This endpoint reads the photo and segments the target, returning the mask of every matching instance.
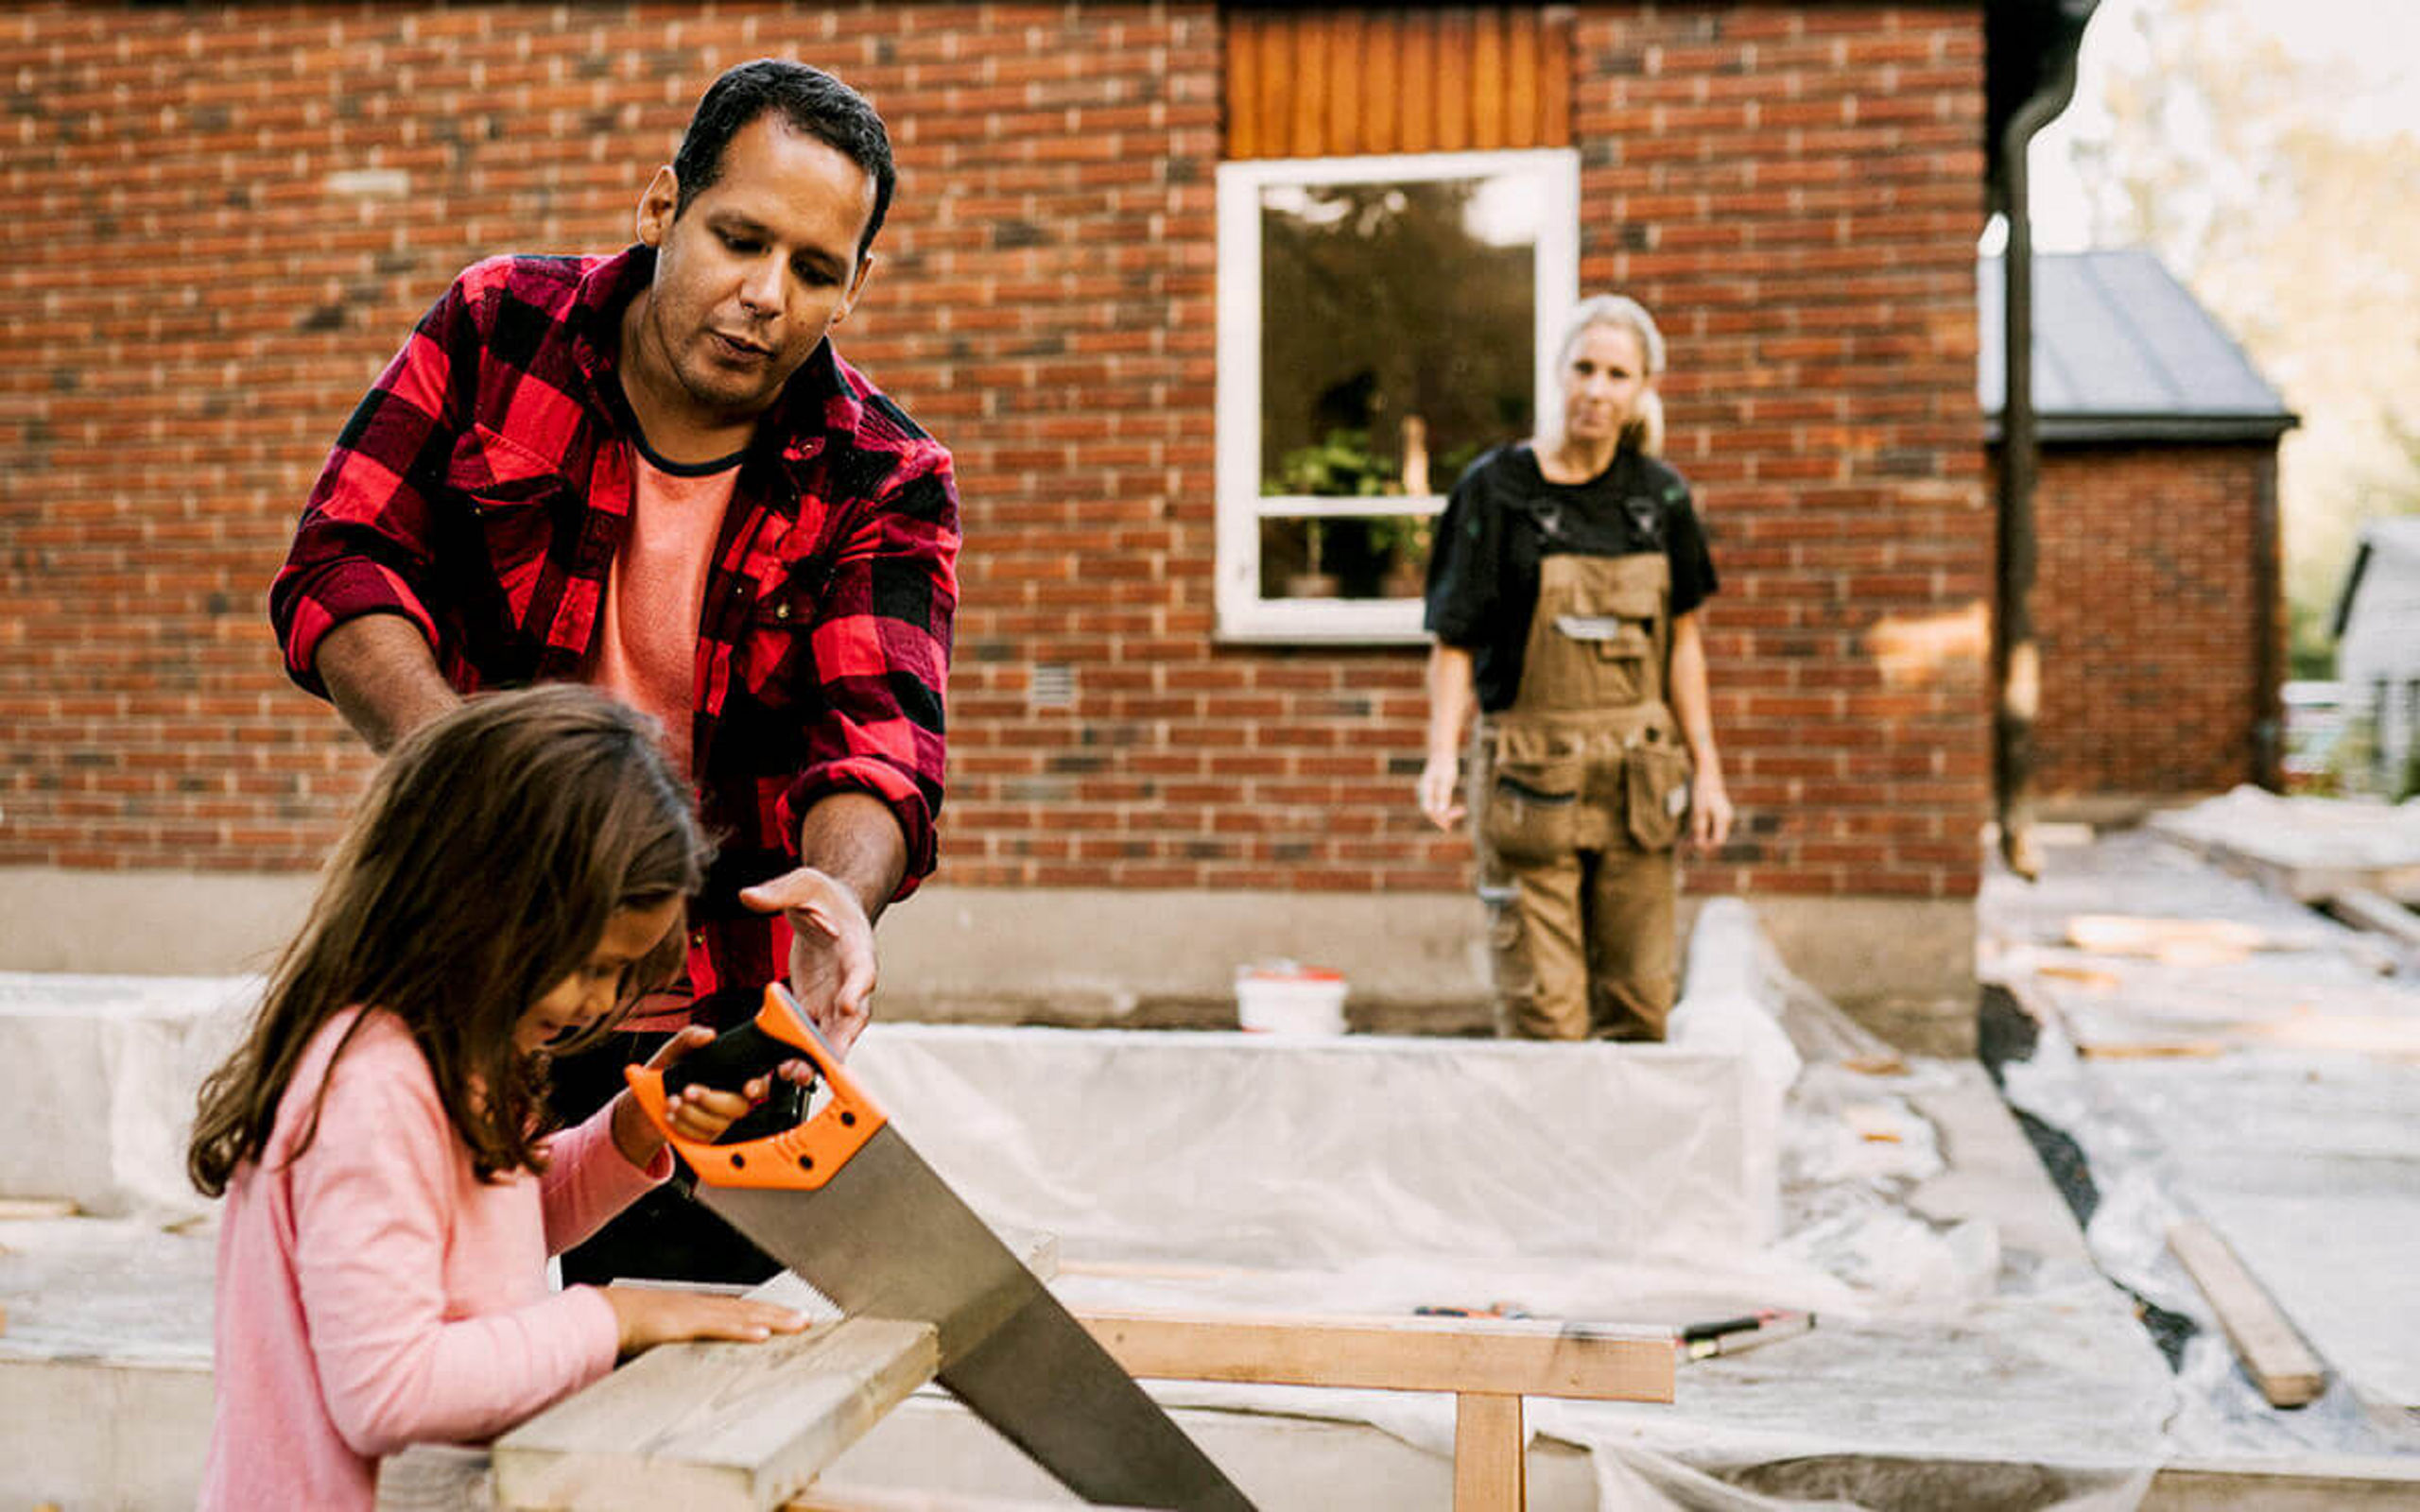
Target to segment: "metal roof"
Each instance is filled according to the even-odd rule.
[[[2034,394],[2042,440],[2271,440],[2299,422],[2230,336],[2183,285],[2147,250],[2124,249],[2036,255],[2034,263]],[[1986,258],[1979,264],[1979,394],[1996,440],[2005,381],[2002,260]]]

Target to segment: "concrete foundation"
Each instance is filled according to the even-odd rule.
[[[980,1019],[1085,1024],[1228,1024],[1237,965],[1284,957],[1340,969],[1350,981],[1357,1025],[1403,1032],[1486,1033],[1491,1024],[1480,905],[1466,893],[1341,894],[1186,890],[971,888],[932,885],[886,916],[881,925],[883,1014],[907,1019]],[[301,922],[317,881],[310,875],[84,871],[0,868],[0,971],[194,975],[262,971]],[[1757,898],[1762,928],[1792,972],[1894,1042],[1923,1054],[1961,1054],[1975,998],[1974,914],[1968,899]],[[1685,940],[1696,901],[1685,899],[1681,927]]]

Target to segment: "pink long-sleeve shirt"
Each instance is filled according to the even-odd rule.
[[[264,1160],[239,1167],[230,1185],[218,1244],[215,1321],[216,1412],[199,1504],[203,1511],[267,1508],[372,1509],[378,1459],[415,1442],[477,1442],[493,1436],[613,1368],[619,1332],[609,1302],[593,1287],[549,1290],[546,1257],[576,1243],[671,1172],[668,1153],[642,1172],[614,1143],[609,1108],[552,1140],[548,1173],[482,1183],[445,1116],[427,1063],[401,1020],[373,1009],[340,1057],[333,1052],[354,1013],[340,1014],[315,1036],[284,1096]],[[299,1160],[287,1160],[323,1082],[327,1090],[316,1137]]]

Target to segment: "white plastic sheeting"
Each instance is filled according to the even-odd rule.
[[[1475,1263],[1645,1261],[1735,1253],[1755,1243],[1772,1193],[1754,1192],[1741,1121],[1742,1061],[1669,1048],[1370,1038],[1280,1042],[1240,1034],[874,1025],[849,1063],[912,1143],[972,1204],[996,1220],[1056,1232],[1063,1256],[1251,1267],[1337,1267],[1410,1257]]]
[[[2157,814],[2148,822],[2151,830],[2217,854],[2237,856],[2287,870],[2342,875],[2373,872],[2403,875],[2389,879],[2390,891],[2408,892],[2411,874],[2420,873],[2420,800],[2391,803],[2303,796],[2286,797],[2245,784],[2189,807]]]
[[[28,1124],[23,1137],[0,1141],[0,1196],[66,1198],[95,1216],[141,1216],[164,1223],[196,1215],[209,1208],[184,1178],[184,1160],[198,1084],[227,1052],[262,987],[259,978],[141,977],[0,973],[0,1099],[13,1108],[52,1110],[50,1122]]]
[[[2168,1374],[2119,1296],[2083,1264],[2007,1252],[1989,1220],[1922,1215],[1908,1200],[1944,1169],[1945,1155],[1915,1104],[1927,1095],[1990,1096],[1974,1071],[1920,1062],[1896,1076],[1854,1074],[1839,1058],[1883,1050],[1783,971],[1744,908],[1705,910],[1672,1047],[1371,1039],[1278,1043],[1241,1036],[877,1026],[851,1062],[925,1155],[993,1220],[1061,1236],[1061,1294],[1082,1305],[1290,1314],[1407,1314],[1419,1307],[1506,1308],[1549,1317],[1668,1326],[1766,1305],[1818,1311],[1817,1332],[1749,1353],[1685,1365],[1673,1406],[1532,1400],[1530,1425],[1596,1454],[1601,1507],[1755,1509],[1958,1505],[2125,1512],[2149,1484],[2171,1395]],[[1166,1401],[1367,1421],[1443,1456],[1453,1442],[1450,1399],[1402,1394],[1155,1382]]]
[[[2084,1231],[2100,1270],[2150,1301],[2195,1321],[2167,1435],[2176,1452],[2209,1456],[2252,1456],[2314,1449],[2347,1454],[2420,1452],[2420,1432],[2395,1411],[2415,1400],[2413,1341],[2420,1338],[2420,1295],[2404,1282],[2420,1238],[2420,1189],[2411,1180],[2418,1067],[2361,1064],[2344,1057],[2292,1065],[2161,1066],[2145,1063],[2083,1063],[2058,1032],[2047,1029],[2031,1058],[2003,1068],[2009,1100],[2075,1141],[2089,1165],[2099,1203]],[[2320,1401],[2288,1414],[2270,1409],[2241,1371],[2209,1305],[2165,1245],[2169,1227],[2195,1215],[2214,1221],[2337,1372]],[[2280,1102],[2322,1103],[2290,1119],[2274,1116]]]
[[[1751,1352],[1685,1366],[1675,1405],[1532,1401],[1533,1429],[1593,1451],[1603,1507],[2000,1506],[2119,1512],[2138,1496],[2173,1400],[2168,1376],[2118,1295],[2086,1269],[2007,1249],[1989,1221],[1912,1205],[1950,1158],[1917,1108],[1928,1096],[1982,1094],[1972,1070],[1919,1062],[1900,1075],[1858,1075],[1839,1059],[1877,1049],[1780,969],[1743,911],[1709,909],[1679,1023],[1704,1049],[1365,1038],[1276,1043],[1246,1036],[878,1025],[851,1060],[908,1137],[991,1219],[1060,1236],[1063,1295],[1080,1303],[1307,1314],[1504,1305],[1540,1316],[1669,1326],[1766,1305],[1817,1310],[1818,1332]],[[81,985],[52,1011],[88,1020],[83,1056],[98,1056],[91,1020],[181,1025],[132,1083],[141,1056],[50,1070],[143,1086],[137,1105],[162,1127],[84,1179],[122,1195],[173,1189],[191,1078],[208,1060],[198,1025],[258,985],[222,981],[137,988]],[[1369,1421],[1442,1456],[1452,1443],[1451,1400],[1426,1396],[1167,1383],[1167,1400]],[[168,1045],[183,1045],[182,1103],[159,1091]],[[1781,1042],[1750,1014],[1774,1015],[1803,1072],[1783,1086]],[[19,1084],[38,1107],[57,1107],[56,1086]],[[1843,1131],[1850,1106],[1887,1140]],[[77,993],[126,1001],[87,1016]]]

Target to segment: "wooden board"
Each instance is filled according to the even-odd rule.
[[[758,1345],[695,1343],[652,1350],[498,1439],[493,1453],[497,1503],[504,1508],[578,1508],[584,1512],[765,1512],[802,1491],[825,1466],[940,1368],[937,1333],[928,1324],[852,1317]]]
[[[2168,1244],[2211,1304],[2251,1379],[2273,1407],[2301,1406],[2319,1397],[2325,1386],[2325,1367],[2228,1245],[2204,1222],[2191,1219],[2169,1228]]]
[[[911,1490],[883,1487],[820,1485],[784,1506],[783,1512],[1065,1512],[1069,1503],[1062,1498],[1046,1501],[955,1492]]]
[[[2352,890],[2368,890],[2412,904],[2420,904],[2420,864],[2327,864],[2264,851],[2255,840],[2222,838],[2158,826],[2165,836],[2218,867],[2255,881],[2299,902],[2315,904]]]
[[[2166,918],[2109,914],[2074,916],[2066,923],[2068,940],[2082,950],[2098,954],[2144,956],[2180,967],[2235,963],[2272,944],[2269,933],[2255,925],[2230,919]]]
[[[2377,933],[2406,948],[2420,948],[2420,914],[2390,898],[2368,888],[2353,888],[2341,891],[2327,900],[2326,908],[2340,919],[2360,929]]]
[[[1526,1506],[1526,1435],[1520,1396],[1471,1393],[1457,1398],[1454,1512],[1517,1512]]]
[[[76,1216],[79,1211],[76,1200],[64,1197],[0,1197],[0,1221],[44,1220]]]
[[[1139,1377],[1399,1390],[1444,1391],[1666,1402],[1674,1400],[1675,1352],[1668,1331],[1588,1329],[1545,1321],[1461,1318],[1303,1318],[1079,1311],[1078,1316],[1128,1372]]]
[[[1458,149],[1486,150],[1570,146],[1571,15],[1567,8],[1487,7],[1349,9],[1246,7],[1224,11],[1226,156],[1230,159],[1329,157]]]

